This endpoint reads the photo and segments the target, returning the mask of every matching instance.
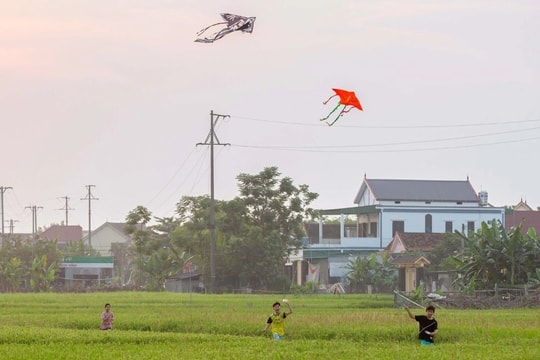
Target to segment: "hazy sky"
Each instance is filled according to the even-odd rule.
[[[65,220],[64,197],[69,197],[69,223],[88,228],[87,185],[92,185],[92,229],[107,221],[120,222],[138,205],[146,206],[156,217],[173,216],[176,202],[182,197],[210,194],[210,148],[195,145],[207,139],[211,111],[232,116],[216,125],[218,141],[232,145],[215,147],[215,199],[229,200],[238,195],[236,176],[240,173],[257,174],[266,166],[277,166],[282,174],[320,194],[315,208],[351,207],[365,173],[368,178],[459,180],[469,179],[477,191],[488,190],[490,203],[497,206],[514,205],[522,198],[535,208],[540,205],[538,155],[540,148],[540,5],[538,1],[455,0],[451,1],[291,0],[260,1],[248,0],[109,0],[105,1],[67,0],[0,0],[0,186],[13,188],[4,192],[4,219],[15,221],[15,232],[32,232],[32,214],[28,206],[38,206],[37,223],[42,228]],[[194,43],[196,31],[221,20],[221,11],[257,17],[253,34],[233,33],[212,44]],[[336,103],[322,104],[332,93],[332,88],[355,90],[365,111],[352,110],[331,127],[319,121]]]

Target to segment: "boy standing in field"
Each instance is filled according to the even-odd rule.
[[[101,317],[102,322],[101,323],[100,329],[103,330],[112,330],[112,323],[114,320],[114,315],[111,310],[111,306],[109,303],[105,303],[105,311],[102,312]]]
[[[272,307],[273,307],[273,312],[268,319],[265,328],[261,331],[265,333],[270,327],[273,335],[273,340],[282,340],[285,333],[285,326],[284,321],[287,316],[292,314],[292,308],[289,302],[285,298],[283,301],[288,307],[288,312],[281,312],[281,305],[279,302],[275,302]]]
[[[431,305],[426,308],[426,315],[420,315],[414,316],[409,309],[405,304],[404,308],[407,312],[410,318],[419,322],[419,331],[418,335],[422,345],[434,345],[434,338],[438,331],[438,326],[437,322],[433,316],[435,311],[435,307]]]

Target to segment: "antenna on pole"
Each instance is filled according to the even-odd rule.
[[[220,145],[224,146],[231,145],[228,143],[220,143],[220,142],[215,133],[215,125],[219,119],[229,118],[231,116],[227,115],[215,114],[212,110],[210,116],[210,131],[204,143],[197,143],[196,145],[210,145],[210,158],[211,176],[210,183],[211,189],[210,193],[211,197],[208,228],[209,228],[211,237],[210,242],[210,270],[211,280],[210,293],[216,293],[216,266],[215,262],[216,252],[215,216],[214,184],[214,145]]]

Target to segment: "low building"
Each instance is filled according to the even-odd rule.
[[[114,261],[113,257],[65,257],[60,265],[59,279],[64,281],[63,283],[67,288],[75,287],[79,288],[83,287],[96,286],[110,284],[112,280]]]
[[[505,216],[505,228],[508,229],[522,225],[522,233],[526,233],[531,227],[535,230],[537,234],[540,234],[540,211],[534,210],[528,205],[526,201],[521,200],[521,201],[510,209],[506,209]]]

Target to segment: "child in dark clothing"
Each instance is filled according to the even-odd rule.
[[[419,329],[418,336],[420,341],[422,345],[434,345],[434,338],[438,331],[438,326],[437,322],[433,316],[435,311],[435,307],[430,305],[426,309],[426,315],[413,315],[408,307],[404,305],[404,308],[407,312],[410,318],[419,322]]]

